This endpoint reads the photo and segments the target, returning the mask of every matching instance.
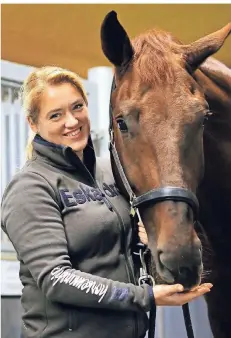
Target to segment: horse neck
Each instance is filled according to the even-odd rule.
[[[198,195],[201,213],[201,221],[206,232],[218,257],[225,258],[230,251],[230,242],[231,230],[230,226],[231,220],[231,182],[230,178],[231,168],[231,70],[217,60],[211,58],[201,66],[199,70],[195,72],[195,78],[198,83],[204,90],[206,99],[213,114],[205,123],[204,138],[205,175],[198,190]]]
[[[213,184],[221,184],[217,178],[221,173],[221,166],[229,167],[231,173],[231,70],[220,62],[210,57],[200,68],[195,75],[196,80],[202,87],[205,93],[205,95],[211,111],[214,114],[206,121],[204,133],[204,148],[207,179],[213,180]],[[227,175],[222,178],[227,180]],[[215,164],[211,165],[216,160]]]
[[[200,67],[200,71],[208,78],[219,88],[225,92],[229,94],[231,93],[231,69],[219,61],[211,57],[210,56]]]

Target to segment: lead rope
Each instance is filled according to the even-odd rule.
[[[187,335],[188,338],[194,338],[194,336],[192,324],[191,317],[190,318],[189,304],[187,303],[183,305],[182,304],[183,315],[186,329]]]
[[[147,253],[147,247],[141,243],[138,243],[138,246],[140,246],[139,255],[141,265],[140,272],[140,276],[138,282],[139,286],[141,286],[143,284],[147,284],[152,286],[152,288],[155,284],[155,281],[153,277],[150,275],[148,273],[144,257],[145,253]],[[149,314],[149,323],[148,334],[148,338],[153,338],[155,337],[155,333],[156,313],[156,306],[153,306],[150,311]]]
[[[143,244],[139,243],[137,244],[142,247],[139,250],[139,254],[135,252],[134,253],[134,254],[139,255],[140,259],[141,266],[140,271],[140,276],[138,282],[139,285],[146,284],[153,286],[155,285],[155,281],[153,277],[150,275],[148,273],[144,257],[145,253],[147,253],[147,249]],[[187,303],[183,305],[182,304],[182,308],[185,325],[188,338],[194,338],[194,336],[191,318],[189,310],[189,304]],[[149,319],[148,338],[154,338],[155,336],[156,311],[156,306],[150,310]]]
[[[156,307],[157,306],[153,307],[154,308],[150,310],[149,319],[149,323],[148,338],[154,338],[155,336],[155,331],[156,315]]]

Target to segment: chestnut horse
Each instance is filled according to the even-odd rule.
[[[208,311],[212,330],[215,338],[231,338],[231,266],[230,262],[231,252],[231,79],[231,70],[210,56],[220,49],[231,30],[231,24],[188,45],[184,45],[167,32],[151,30],[137,37],[131,41],[122,25],[118,21],[116,13],[112,11],[105,17],[101,29],[101,39],[103,52],[107,58],[115,67],[115,89],[110,97],[113,117],[113,137],[119,158],[129,183],[137,197],[156,188],[178,187],[197,195],[200,207],[199,218],[211,247],[202,246],[195,223],[195,215],[189,203],[183,199],[177,200],[168,199],[142,204],[139,209],[148,237],[148,245],[155,263],[155,269],[162,282],[171,283],[180,282],[188,289],[199,283],[208,264],[211,271],[208,281],[214,283],[214,287],[207,297]],[[120,189],[124,192],[124,187],[113,164],[114,174]]]

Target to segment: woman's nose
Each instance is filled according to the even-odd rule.
[[[66,128],[72,128],[78,125],[78,119],[70,113],[67,114],[66,122],[65,124]]]

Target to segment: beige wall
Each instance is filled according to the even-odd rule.
[[[20,63],[38,66],[50,64],[55,64],[72,69],[86,78],[88,69],[95,66],[109,65],[101,50],[100,43],[100,25],[105,15],[112,10],[116,10],[120,19],[132,37],[150,28],[157,27],[170,31],[185,43],[189,42],[218,29],[229,22],[231,17],[231,4],[186,4],[168,4],[134,5],[130,4],[124,5],[103,4],[99,5],[83,4],[66,5],[60,4],[42,4],[38,5],[22,4],[18,5],[12,4],[2,6],[2,59]],[[217,58],[231,66],[231,36],[223,48],[217,54]]]

